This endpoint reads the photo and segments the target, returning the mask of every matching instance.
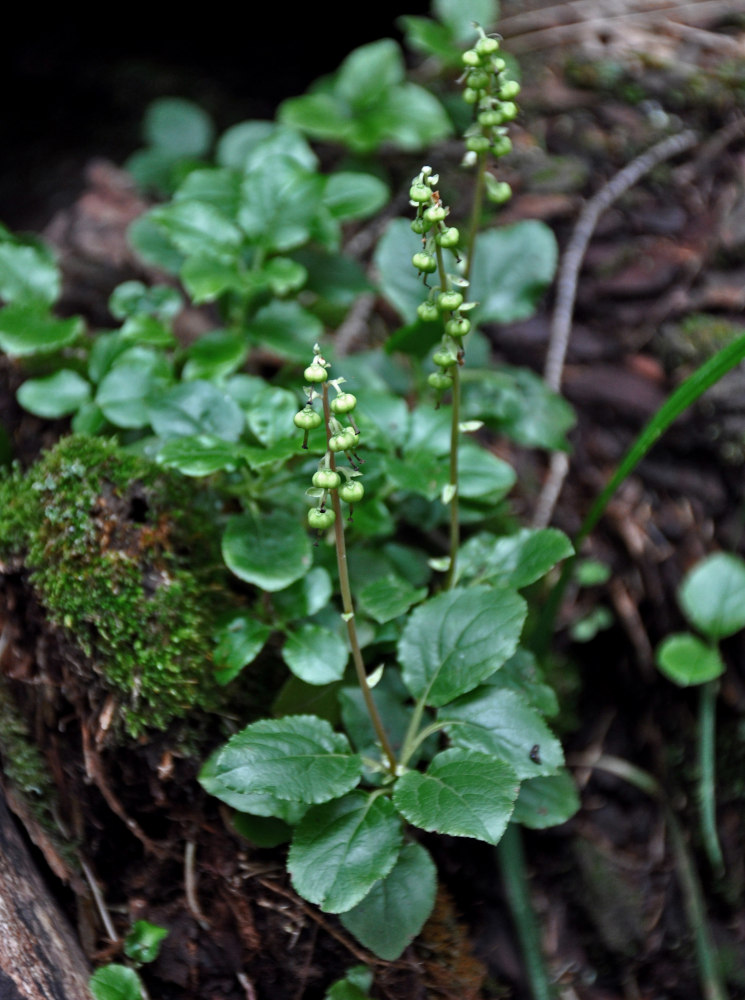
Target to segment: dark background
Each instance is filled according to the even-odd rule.
[[[334,69],[354,47],[384,37],[400,37],[394,22],[401,13],[426,14],[430,4],[417,0],[413,2],[358,4],[346,8],[346,15],[332,14],[331,5],[250,4],[228,10],[225,6],[204,6],[187,14],[184,7],[172,5],[167,16],[161,6],[150,12],[107,4],[85,17],[68,9],[42,15],[35,10],[15,12],[14,29],[5,31],[5,50],[0,57],[0,84],[2,88],[2,155],[0,159],[0,220],[12,228],[41,228],[55,209],[67,205],[82,181],[82,167],[93,156],[104,156],[120,163],[140,145],[140,127],[145,106],[158,96],[182,96],[196,101],[213,115],[219,130],[251,117],[271,117],[280,100],[303,92],[313,79]]]

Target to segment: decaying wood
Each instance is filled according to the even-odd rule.
[[[87,984],[90,972],[81,950],[56,903],[51,897],[32,861],[5,803],[5,798],[0,790],[0,1000],[92,1000]]]

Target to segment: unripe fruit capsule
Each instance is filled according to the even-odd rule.
[[[337,414],[345,414],[351,412],[356,407],[357,401],[356,397],[350,393],[341,393],[330,401],[330,406],[332,411]]]
[[[312,478],[312,482],[313,486],[319,488],[327,490],[335,489],[340,485],[341,477],[338,473],[330,469],[324,468],[316,471]]]
[[[421,204],[431,201],[432,191],[427,185],[420,183],[415,183],[410,187],[409,196],[411,201]]]
[[[355,443],[355,436],[354,432],[348,432],[345,431],[331,436],[328,443],[329,449],[333,452],[347,451],[352,448]]]
[[[335,512],[331,509],[312,508],[308,512],[308,522],[310,527],[315,530],[324,530],[333,525],[335,518]]]
[[[471,87],[466,87],[463,92],[462,96],[465,103],[472,105],[478,101],[480,96],[479,91]]]
[[[433,356],[433,362],[441,368],[448,368],[454,366],[457,362],[457,358],[448,352],[444,351],[438,351]]]
[[[457,317],[446,321],[445,328],[447,334],[455,338],[460,338],[465,336],[471,329],[471,321],[464,317]]]
[[[421,302],[417,308],[417,314],[420,320],[424,322],[430,322],[435,321],[439,318],[440,313],[436,305],[430,302]]]
[[[477,153],[485,153],[490,147],[490,141],[486,136],[480,135],[476,135],[474,136],[469,136],[466,140],[466,146],[467,150]]]
[[[426,233],[430,227],[423,217],[417,217],[411,223],[411,227],[412,231],[419,235],[422,235]]]
[[[512,149],[512,142],[508,135],[502,135],[495,138],[492,148],[494,155],[498,157],[508,154]]]
[[[459,308],[464,302],[463,296],[460,292],[454,291],[440,292],[437,298],[437,306],[441,312],[451,312]]]
[[[437,263],[434,256],[423,251],[413,254],[412,260],[412,264],[419,272],[432,273],[437,270]]]
[[[435,224],[441,222],[446,218],[447,212],[443,206],[439,205],[434,205],[424,211],[424,219],[431,224]]]
[[[350,504],[357,503],[362,500],[364,493],[364,485],[356,480],[349,480],[340,487],[338,492],[341,499]]]
[[[490,73],[480,69],[469,73],[467,79],[467,86],[477,91],[483,90],[488,87],[490,79]]]
[[[430,387],[439,391],[447,390],[452,386],[453,382],[452,376],[443,372],[434,372],[429,375],[427,380]]]
[[[304,375],[305,381],[312,384],[325,382],[328,377],[327,369],[322,365],[317,363],[313,363],[304,370]]]
[[[476,43],[475,48],[478,55],[491,55],[499,49],[499,43],[497,39],[489,37],[480,37]]]
[[[463,52],[462,56],[462,60],[465,65],[471,67],[475,67],[481,65],[481,58],[478,52],[474,49],[470,49]]]
[[[306,430],[314,429],[320,426],[322,422],[322,418],[320,414],[307,407],[295,414],[293,419],[295,426],[301,429]]]
[[[453,248],[458,245],[460,238],[459,230],[455,227],[451,227],[436,234],[435,240],[438,245],[444,248]]]

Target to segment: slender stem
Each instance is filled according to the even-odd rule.
[[[497,846],[497,853],[510,911],[521,946],[531,993],[534,1000],[553,1000],[555,995],[550,983],[543,958],[535,914],[527,890],[527,874],[520,830],[516,824],[510,823]]]
[[[353,662],[358,682],[371,720],[381,747],[388,761],[388,767],[391,774],[396,774],[397,761],[373,698],[368,682],[356,629],[354,607],[349,577],[341,504],[337,490],[331,490],[332,504],[335,515],[334,526],[338,572],[344,619],[346,623]],[[327,385],[323,383],[323,404],[327,439],[330,434],[329,429],[331,415],[330,410]],[[335,454],[329,450],[329,468],[335,470]]]
[[[716,703],[719,683],[715,680],[702,685],[700,691],[698,737],[699,787],[699,805],[701,813],[701,829],[703,842],[711,867],[718,876],[724,874],[724,862],[716,828],[715,791],[715,737]]]
[[[466,256],[466,265],[464,273],[465,279],[470,281],[476,238],[479,228],[484,194],[487,159],[487,153],[483,152],[478,154],[474,194],[468,232]]]
[[[676,816],[668,803],[662,787],[649,773],[624,760],[608,755],[600,755],[589,763],[592,767],[615,774],[661,802],[664,812],[676,861],[676,866],[689,927],[693,936],[701,986],[705,1000],[729,1000],[729,996],[721,976],[716,947],[709,927],[701,885],[686,841]]]

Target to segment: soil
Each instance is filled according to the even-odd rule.
[[[655,672],[654,649],[661,639],[684,625],[674,594],[682,576],[700,557],[717,549],[744,554],[745,369],[737,369],[673,426],[620,489],[582,553],[610,568],[608,581],[567,593],[551,670],[563,704],[562,738],[582,795],[582,810],[563,827],[523,836],[545,957],[562,1000],[696,1000],[702,993],[681,888],[681,871],[662,805],[622,778],[593,766],[601,755],[631,762],[654,775],[687,834],[717,947],[726,958],[731,998],[745,995],[745,638],[727,641],[717,720],[717,818],[727,876],[717,877],[708,867],[698,831],[695,783],[696,693],[675,689]],[[623,21],[610,0],[583,21],[584,3],[572,4],[575,27],[560,28],[556,9],[543,29],[544,3],[505,9],[504,33],[523,65],[522,113],[504,173],[516,192],[501,221],[540,217],[554,228],[560,249],[566,247],[582,205],[625,165],[669,131],[693,127],[698,137],[686,152],[653,168],[599,219],[580,274],[563,391],[577,412],[570,472],[551,521],[571,536],[628,446],[668,395],[713,350],[745,328],[745,20],[728,5],[700,4],[697,17]],[[2,669],[55,778],[61,814],[100,890],[119,934],[140,917],[170,929],[159,959],[141,972],[153,1000],[315,1000],[352,964],[368,963],[375,973],[374,997],[390,999],[528,997],[528,987],[494,852],[478,844],[432,840],[444,887],[422,937],[395,964],[377,961],[354,943],[333,917],[321,914],[294,895],[284,871],[282,850],[257,850],[241,839],[214,800],[207,800],[194,779],[199,765],[169,733],[109,751],[56,685],[74,651],[47,623],[23,576],[6,566],[2,600],[4,635]],[[126,226],[145,206],[124,172],[99,159],[79,175],[62,210],[56,193],[45,234],[58,247],[66,281],[63,308],[105,325],[108,292],[126,278],[143,275],[123,240]],[[108,944],[89,887],[63,849],[16,801],[17,812],[50,886],[70,917],[93,964],[118,959],[121,944]],[[13,401],[20,373],[3,361],[0,413],[17,457],[26,464],[67,428],[28,417]],[[550,334],[553,299],[550,295],[532,320],[491,331],[496,361],[542,369]],[[529,520],[546,473],[546,457],[500,441],[498,448],[520,471],[514,510]],[[599,608],[608,610],[606,626],[592,633]],[[445,148],[441,159],[457,164],[458,151]],[[403,182],[415,170],[395,160]]]

